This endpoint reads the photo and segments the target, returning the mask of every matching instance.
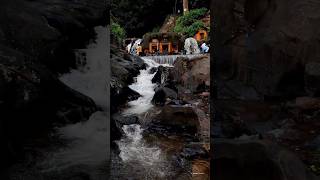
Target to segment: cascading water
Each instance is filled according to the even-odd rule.
[[[168,164],[165,157],[162,153],[160,148],[156,146],[147,144],[142,135],[144,130],[141,125],[137,124],[132,124],[130,125],[124,125],[122,129],[124,133],[124,137],[120,140],[116,142],[119,148],[120,152],[119,156],[122,163],[122,170],[125,169],[131,172],[131,175],[137,173],[136,176],[140,178],[152,179],[156,177],[159,178],[163,178],[168,170]],[[121,113],[125,116],[137,115],[141,115],[149,111],[153,106],[151,103],[154,93],[154,88],[157,86],[151,82],[152,79],[155,73],[151,74],[149,72],[151,68],[157,67],[161,65],[152,60],[147,58],[142,58],[147,65],[147,68],[144,70],[140,70],[140,74],[136,77],[136,82],[129,86],[132,89],[139,93],[142,96],[136,100],[132,101],[128,103],[129,107]],[[143,171],[143,175],[139,174],[139,171]]]
[[[152,56],[145,56],[146,59],[151,59],[157,63],[163,65],[173,65],[177,58],[182,57],[186,58],[191,59],[196,57],[205,56],[204,54],[190,54],[186,55],[168,55]]]
[[[146,63],[148,67],[144,70],[140,70],[140,74],[136,77],[136,82],[129,86],[131,89],[137,92],[142,96],[136,100],[129,102],[128,104],[130,107],[123,112],[123,114],[128,115],[136,114],[138,115],[148,111],[152,106],[151,101],[155,92],[154,93],[154,89],[156,85],[151,82],[152,79],[155,74],[150,74],[149,72],[151,68],[160,66],[159,65],[159,64],[147,58],[143,58],[144,62]]]
[[[52,172],[59,171],[76,166],[84,166],[91,169],[95,169],[94,171],[88,170],[91,176],[97,176],[92,174],[99,174],[102,172],[94,172],[97,169],[106,165],[108,157],[107,155],[108,151],[107,124],[106,120],[107,118],[107,107],[106,102],[107,98],[107,84],[106,80],[107,76],[107,57],[106,53],[107,47],[107,37],[106,28],[102,27],[96,27],[95,29],[97,36],[95,43],[90,44],[87,49],[79,50],[80,54],[85,55],[86,60],[84,66],[81,66],[73,70],[68,74],[61,76],[60,80],[70,87],[92,98],[97,105],[101,107],[104,111],[99,111],[92,114],[88,121],[69,125],[58,129],[58,131],[64,139],[70,142],[68,147],[59,150],[48,155],[47,161],[42,163],[43,172]]]

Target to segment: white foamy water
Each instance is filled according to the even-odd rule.
[[[205,55],[203,54],[189,54],[187,55],[169,55],[153,56],[146,56],[143,58],[151,59],[155,61],[157,63],[163,65],[163,64],[166,65],[173,65],[176,60],[181,57],[191,59],[196,57],[200,57]]]
[[[161,160],[160,156],[161,152],[159,148],[155,147],[149,147],[144,143],[142,135],[143,130],[140,125],[134,124],[132,125],[124,125],[122,129],[125,133],[126,137],[117,142],[118,145],[121,152],[120,153],[120,157],[123,161],[128,162],[135,162],[141,164],[145,166],[151,166],[162,161]]]
[[[107,92],[107,80],[108,72],[106,52],[107,50],[107,32],[105,27],[96,27],[95,29],[97,36],[95,43],[90,44],[86,49],[82,49],[77,51],[85,54],[85,59],[86,64],[82,67],[81,65],[76,69],[71,70],[71,72],[67,74],[61,75],[60,80],[70,87],[90,97],[94,100],[96,104],[106,110]]]
[[[161,65],[148,58],[142,58],[148,66],[145,70],[140,70],[140,74],[136,77],[136,82],[130,85],[131,86],[128,87],[137,92],[142,96],[137,99],[138,100],[131,101],[128,103],[129,107],[123,113],[123,114],[128,115],[136,114],[137,115],[147,112],[147,111],[154,106],[151,103],[151,101],[155,92],[154,91],[155,86],[156,88],[156,84],[153,84],[152,81],[151,81],[155,74],[156,73],[152,74],[149,73],[150,69],[154,67],[159,67],[157,66]]]
[[[161,177],[165,176],[165,174],[168,164],[167,166],[166,160],[159,147],[155,146],[149,145],[145,142],[142,135],[143,131],[141,125],[135,124],[130,125],[124,125],[122,128],[124,133],[124,137],[120,140],[116,142],[119,148],[120,152],[119,156],[124,164],[138,171],[144,172],[144,177]],[[129,107],[125,111],[124,109],[123,115],[127,116],[134,115],[140,115],[150,110],[153,106],[151,101],[155,92],[154,91],[156,84],[152,84],[152,79],[156,73],[150,74],[149,72],[151,68],[161,66],[153,60],[148,58],[142,58],[147,65],[147,68],[144,70],[140,70],[140,74],[136,77],[136,82],[129,86],[130,88],[139,93],[142,96],[136,100],[132,101],[128,103]],[[162,64],[162,66],[171,66],[166,64]]]
[[[107,124],[106,119],[106,114],[103,112],[96,112],[91,116],[89,120],[85,122],[81,122],[61,128],[60,127],[59,132],[63,138],[70,140],[72,142],[68,146],[57,151],[49,155],[49,156],[42,166],[44,168],[44,172],[48,172],[52,170],[62,170],[74,166],[78,165],[95,166],[101,164],[107,160],[107,156],[106,151],[107,149],[106,138],[107,140],[106,131]]]
[[[97,34],[96,41],[88,46],[87,49],[78,50],[83,54],[84,54],[82,64],[78,68],[73,70],[69,73],[61,76],[60,80],[70,87],[92,98],[97,105],[101,107],[104,111],[98,111],[92,114],[87,121],[68,125],[58,129],[58,133],[69,142],[68,146],[50,154],[46,162],[43,162],[44,171],[60,170],[77,165],[94,166],[99,166],[108,160],[108,150],[109,144],[107,134],[107,87],[107,68],[108,70],[107,61],[107,29],[104,27],[96,27],[95,30]],[[82,65],[84,61],[86,65]]]

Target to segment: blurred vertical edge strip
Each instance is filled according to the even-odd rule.
[[[217,84],[215,79],[216,77],[216,63],[215,59],[217,55],[216,54],[216,48],[214,45],[214,43],[217,39],[214,32],[216,31],[215,23],[213,23],[215,18],[214,14],[215,15],[213,6],[216,0],[211,0],[209,5],[210,9],[210,35],[209,33],[210,39],[210,45],[211,49],[210,54],[210,100],[210,158],[211,156],[210,165],[210,179],[213,179],[213,166],[212,159],[214,154],[213,151],[213,140],[212,133],[213,125],[215,118],[215,107],[213,102],[217,99],[217,89],[216,84]]]
[[[110,10],[111,4],[110,0],[106,0],[106,16],[105,14],[106,20],[106,26],[107,32],[106,30],[107,36],[107,46],[106,44],[107,50],[106,48],[107,53],[106,53],[108,58],[107,59],[107,66],[108,66],[107,70],[108,70],[106,82],[107,82],[106,86],[107,90],[107,101],[106,99],[107,107],[107,120],[106,118],[107,124],[107,142],[107,159],[108,157],[107,161],[109,166],[107,168],[108,174],[110,174],[110,168],[111,158],[110,153],[111,155],[110,147],[111,143],[110,136],[110,97],[110,84],[111,74],[111,70],[110,57],[111,59],[110,50]]]
[[[219,77],[220,77],[224,62],[230,62],[232,59],[232,55],[230,46],[226,45],[227,39],[223,39],[226,37],[231,37],[233,24],[226,24],[231,17],[226,10],[233,2],[233,0],[211,0],[210,6],[211,18],[210,17],[211,23],[211,29],[210,33],[211,45],[210,57],[211,61],[210,67],[211,77],[211,95],[210,110],[211,114],[210,131],[210,135],[211,145],[210,149],[211,157],[210,170],[211,168],[210,178],[217,180],[216,176],[218,172],[214,171],[218,169],[214,162],[215,153],[217,148],[215,145],[215,140],[213,136],[213,129],[214,123],[218,121],[219,116],[217,108],[217,103],[216,103],[219,99],[218,88],[219,90],[219,85],[218,81]]]
[[[215,79],[215,66],[214,55],[215,57],[214,49],[215,51],[214,43],[213,43],[216,38],[215,39],[214,34],[215,28],[213,22],[214,17],[213,6],[212,7],[213,3],[214,0],[211,0],[209,5],[210,11],[210,35],[209,33],[210,39],[210,45],[211,49],[210,54],[210,98],[209,102],[210,106],[210,158],[211,156],[210,165],[210,173],[209,175],[210,179],[213,179],[213,175],[212,171],[213,167],[212,163],[213,151],[213,139],[212,132],[215,115],[214,107],[213,102],[217,97],[217,93]]]

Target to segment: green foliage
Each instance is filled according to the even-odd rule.
[[[123,28],[117,23],[113,21],[111,23],[111,34],[115,40],[117,40],[118,43],[121,43],[124,38],[126,37],[126,33],[124,29],[125,28]]]
[[[184,15],[179,17],[176,22],[176,25],[174,29],[174,32],[180,33],[184,35],[186,35],[190,37],[194,36],[194,35],[199,29],[206,28],[204,23],[200,20],[203,16],[204,17],[208,10],[205,8],[201,8],[199,9],[195,9],[190,11]]]

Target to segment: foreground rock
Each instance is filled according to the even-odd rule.
[[[177,132],[186,132],[192,134],[196,134],[198,130],[199,126],[199,123],[197,115],[191,107],[173,106],[164,106],[159,114],[155,117],[154,118],[154,124],[160,125],[165,127],[169,127],[170,131]]]
[[[213,156],[213,177],[220,180],[232,180],[236,179],[241,180],[255,179],[264,180],[316,180],[318,178],[308,171],[303,163],[292,153],[270,142],[258,141],[246,141],[224,140],[220,140],[216,139],[213,144],[214,148]]]
[[[4,146],[0,158],[1,169],[4,169],[17,160],[21,160],[24,154],[23,144],[29,139],[33,139],[46,137],[51,131],[53,126],[82,121],[87,119],[94,111],[98,110],[91,99],[69,88],[57,79],[57,74],[68,72],[71,68],[76,66],[76,61],[74,49],[83,48],[87,45],[88,41],[94,37],[94,27],[100,25],[106,24],[104,15],[106,11],[104,1],[98,0],[93,3],[87,0],[82,0],[72,3],[61,0],[30,1],[18,0],[0,2],[0,103],[1,109],[0,128],[0,138]]]
[[[206,56],[202,56],[204,57],[200,57],[194,58],[189,60],[188,58],[179,58],[175,61],[174,66],[174,67],[170,72],[172,77],[177,84],[179,84],[188,89],[192,92],[202,92],[208,90],[209,90],[210,82],[210,59]]]
[[[27,139],[34,139],[46,136],[51,132],[53,127],[87,120],[93,112],[98,110],[94,102],[88,97],[70,88],[61,82],[56,76],[43,66],[35,64],[29,64],[21,53],[8,49],[2,49],[0,60],[0,96],[1,126],[0,135],[5,142],[5,153],[1,153],[1,163],[13,162],[14,160],[19,159],[24,155],[23,149],[24,143]]]
[[[310,64],[319,64],[319,45],[320,13],[316,9],[320,8],[319,2],[306,0],[296,1],[285,0],[271,1],[257,1],[253,0],[243,1],[227,1],[211,3],[215,18],[215,24],[217,28],[215,35],[216,52],[215,56],[219,70],[218,76],[227,79],[237,79],[253,86],[257,91],[263,95],[289,99],[305,95],[307,90],[310,95],[316,94],[317,85],[310,84],[309,81],[314,71],[310,69],[310,65],[316,69],[316,66]],[[301,28],[301,22],[303,22],[303,28]],[[299,6],[299,11],[296,10]],[[306,85],[305,80],[308,82]]]

